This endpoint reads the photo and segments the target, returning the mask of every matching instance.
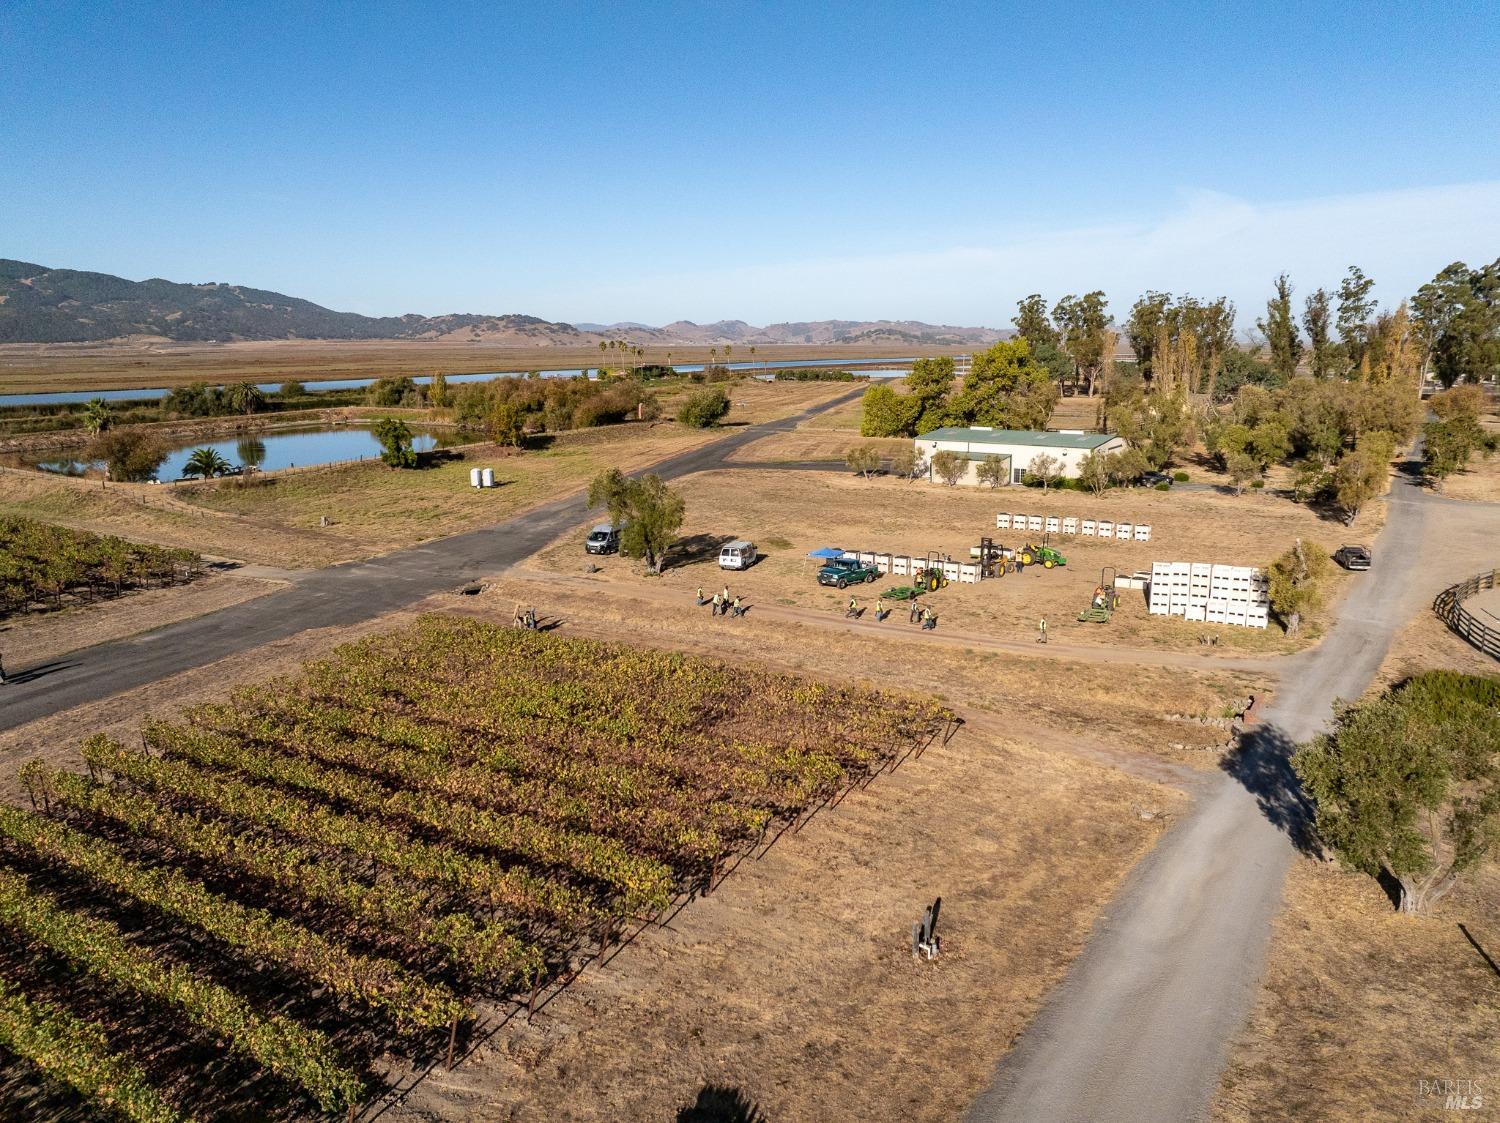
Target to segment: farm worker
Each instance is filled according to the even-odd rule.
[[[857,617],[859,611],[858,607],[857,598],[851,596],[846,612],[846,616],[850,616]]]
[[[706,601],[702,587],[698,587],[696,593],[696,602],[698,606],[705,605]]]
[[[1047,643],[1047,624],[1045,618],[1041,618],[1039,622],[1039,633],[1037,643]]]
[[[526,627],[531,630],[537,630],[538,626],[538,620],[535,611],[534,606],[528,606],[526,617]]]
[[[917,597],[913,595],[910,606],[909,618],[909,622],[914,624],[918,622],[921,616],[921,611]]]
[[[741,596],[736,594],[731,605],[733,617],[740,617],[743,613],[743,608]]]
[[[875,618],[877,622],[882,621],[886,611],[884,605],[883,598],[878,596],[875,607]]]
[[[935,629],[935,615],[929,606],[923,608],[922,615],[922,628],[925,630],[931,630]]]
[[[722,590],[722,600],[727,605],[730,600],[730,591],[726,583]]]
[[[711,614],[717,616],[721,613],[723,605],[723,598],[722,594],[717,593],[712,597],[711,604]]]
[[[515,606],[513,620],[513,625],[517,627],[521,627],[525,626],[525,618],[522,611],[522,607],[518,601]]]

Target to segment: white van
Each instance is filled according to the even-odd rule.
[[[609,523],[604,523],[593,526],[585,542],[586,553],[597,555],[607,554],[616,552],[619,547],[620,529]]]
[[[719,557],[719,568],[726,570],[742,570],[750,568],[759,557],[754,543],[747,540],[736,540],[722,547]]]

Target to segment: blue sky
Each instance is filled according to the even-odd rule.
[[[938,4],[73,4],[14,1],[0,5],[0,256],[139,277],[245,282],[368,314],[519,311],[564,320],[905,318],[1006,325],[1018,295],[1104,289],[1121,313],[1145,287],[1234,297],[1247,328],[1283,267],[1304,292],[1361,263],[1390,304],[1456,257],[1475,262],[1500,257],[1500,99],[1492,95],[1500,46],[1500,6],[1319,4],[1193,6]]]

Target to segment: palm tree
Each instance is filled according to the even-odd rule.
[[[710,349],[711,359],[711,365],[717,365],[718,347],[714,347]]]
[[[753,345],[749,349],[751,357],[753,364],[757,351],[757,347]]]
[[[110,426],[111,418],[111,412],[106,402],[100,398],[95,398],[88,401],[83,412],[84,426],[91,436],[97,436]]]
[[[726,367],[729,363],[732,352],[732,345],[725,344],[725,359]]]
[[[183,468],[184,478],[194,477],[207,478],[221,476],[230,471],[231,465],[225,457],[212,447],[204,446],[193,450]]]

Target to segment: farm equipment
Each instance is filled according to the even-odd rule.
[[[1016,560],[1022,565],[1028,566],[1035,564],[1039,564],[1048,569],[1067,564],[1066,559],[1061,552],[1045,544],[1039,546],[1027,543],[1017,551]]]
[[[833,586],[842,590],[850,584],[874,582],[881,574],[877,567],[864,565],[854,558],[834,558],[818,570],[817,580],[820,585]]]
[[[995,544],[991,538],[983,537],[978,546],[970,548],[970,557],[978,560],[981,570],[981,575],[986,578],[998,578],[1004,576],[1008,569],[1014,569],[1015,550]]]
[[[1118,605],[1118,594],[1115,588],[1116,570],[1112,567],[1103,567],[1101,571],[1100,583],[1095,590],[1089,607],[1078,614],[1077,619],[1082,622],[1108,623]]]

